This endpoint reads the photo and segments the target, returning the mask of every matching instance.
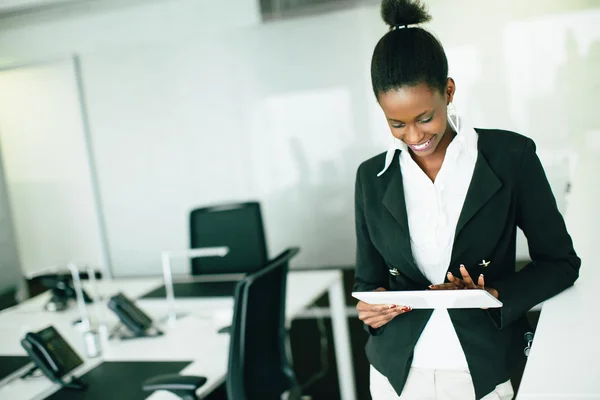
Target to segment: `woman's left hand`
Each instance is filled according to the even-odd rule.
[[[454,276],[450,271],[447,275],[449,281],[450,282],[446,283],[428,286],[430,290],[445,290],[468,289],[482,289],[487,291],[497,299],[499,295],[497,290],[489,287],[485,287],[485,282],[483,274],[480,275],[476,284],[470,276],[464,265],[460,265],[460,270],[462,277],[462,279]]]

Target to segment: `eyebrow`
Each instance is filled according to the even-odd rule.
[[[422,117],[429,112],[433,112],[435,110],[427,110],[423,112],[415,117],[415,119],[418,119]],[[395,122],[399,122],[404,123],[404,121],[399,120],[391,118],[388,118],[389,121]]]

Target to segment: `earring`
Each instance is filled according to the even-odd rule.
[[[454,103],[450,102],[447,107],[447,111],[448,121],[449,123],[456,133],[459,133],[460,129],[460,120],[456,107]]]

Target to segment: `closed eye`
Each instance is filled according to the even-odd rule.
[[[429,118],[418,121],[421,123],[427,123],[431,122],[433,118],[433,113]]]
[[[407,125],[405,123],[401,122],[395,122],[397,123],[392,123],[390,126],[393,128],[398,129],[403,128]],[[434,114],[432,114],[432,115],[425,119],[420,120],[417,122],[422,123],[428,123],[432,121],[434,117]]]

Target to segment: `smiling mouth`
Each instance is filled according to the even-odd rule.
[[[420,152],[428,150],[432,145],[434,141],[435,136],[432,136],[429,140],[421,144],[417,145],[408,145],[413,151]]]

